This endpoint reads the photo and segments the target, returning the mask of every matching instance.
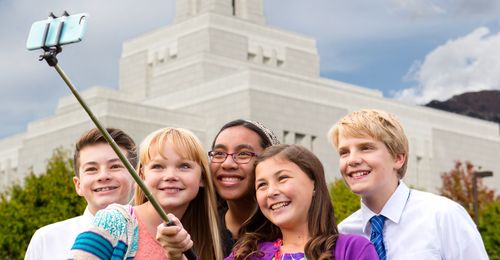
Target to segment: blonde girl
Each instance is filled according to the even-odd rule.
[[[179,226],[176,230],[189,233],[187,237],[193,246],[194,253],[201,259],[222,259],[222,253],[220,240],[215,192],[209,170],[207,155],[200,142],[192,132],[179,128],[165,128],[156,131],[147,136],[140,147],[138,173],[157,201],[169,215]],[[72,249],[72,257],[76,259],[93,257],[103,259],[117,258],[156,259],[183,259],[181,252],[186,248],[186,242],[179,241],[179,245],[164,242],[163,221],[139,188],[136,188],[135,207],[113,204],[97,213],[91,228],[78,236]]]

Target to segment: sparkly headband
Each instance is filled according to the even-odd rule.
[[[248,120],[244,120],[254,125],[260,129],[266,136],[268,140],[273,145],[275,145],[280,144],[280,143],[276,136],[270,129],[266,127],[262,124],[260,122]]]

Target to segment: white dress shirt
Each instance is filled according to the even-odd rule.
[[[32,237],[25,255],[25,260],[58,260],[67,259],[71,248],[76,238],[81,232],[86,231],[92,222],[93,216],[87,208],[86,208],[83,215],[45,226],[37,230]]]
[[[437,259],[457,260],[482,259],[488,259],[484,245],[475,224],[462,206],[447,198],[430,193],[416,190],[411,190],[401,181],[396,190],[384,206],[380,214],[387,218],[383,229],[383,237],[388,260],[399,259],[424,259],[428,260]],[[360,234],[370,239],[371,229],[369,221],[372,216],[377,215],[362,203],[360,209],[338,224],[339,232],[343,233]]]

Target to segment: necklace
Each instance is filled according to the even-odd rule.
[[[281,253],[282,239],[278,238],[274,243],[274,246],[278,249],[274,257],[275,260],[305,260],[306,258],[304,253],[303,252],[293,253],[285,253],[282,255]]]

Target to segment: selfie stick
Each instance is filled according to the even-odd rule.
[[[57,45],[53,47],[43,47],[44,51],[44,54],[40,55],[40,61],[45,59],[49,65],[49,66],[54,67],[75,97],[87,113],[95,125],[99,130],[125,166],[138,185],[144,193],[146,197],[151,203],[156,211],[165,222],[167,226],[174,226],[175,224],[168,217],[163,209],[152,195],[151,193],[128,160],[123,154],[114,140],[107,131],[101,124],[87,105],[69,79],[59,65],[56,55],[63,50],[57,41]],[[189,260],[196,260],[197,258],[191,249],[183,253]],[[59,30],[57,34],[60,38],[60,33],[63,26],[63,21],[57,30]],[[48,29],[46,28],[44,38],[45,40]],[[52,12],[50,17],[53,17]]]

